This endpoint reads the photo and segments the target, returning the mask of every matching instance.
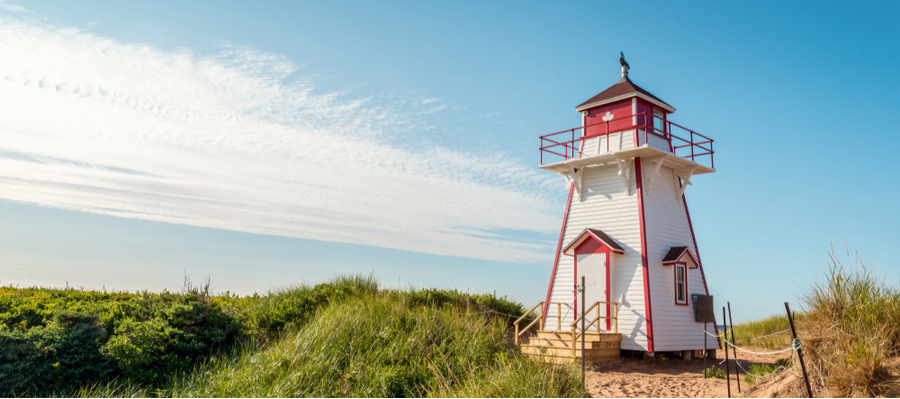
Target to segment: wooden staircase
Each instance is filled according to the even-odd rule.
[[[541,357],[545,360],[552,362],[563,361],[580,358],[582,353],[582,344],[579,333],[573,347],[572,332],[538,331],[535,335],[531,336],[527,342],[519,345],[523,353]],[[620,358],[620,348],[621,334],[588,332],[585,336],[585,360],[590,363],[594,363],[617,360]]]
[[[569,325],[561,324],[557,315],[557,323],[560,327],[554,331],[540,329],[525,340],[520,338],[537,324],[543,328],[545,315],[544,308],[549,305],[562,305],[557,303],[541,302],[530,310],[514,323],[516,327],[515,338],[523,353],[540,358],[549,362],[563,362],[581,358],[582,354],[582,334],[580,329],[581,319],[596,309],[596,317],[591,321],[585,320],[584,347],[584,355],[587,362],[594,363],[617,360],[620,358],[620,349],[621,335],[617,331],[617,317],[618,303],[597,302]],[[536,319],[520,331],[519,324],[525,318],[540,306],[541,312]],[[601,329],[601,320],[611,319],[614,323],[615,327],[612,333]],[[614,311],[610,316],[600,316],[599,310],[601,305],[611,304]],[[592,326],[595,331],[591,331]]]

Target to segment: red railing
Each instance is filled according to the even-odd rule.
[[[610,142],[609,135],[634,130],[633,141],[634,148],[649,142],[650,137],[662,138],[667,143],[669,152],[690,160],[696,162],[698,157],[708,156],[709,168],[714,168],[714,161],[713,140],[689,129],[646,112],[620,117],[597,123],[540,136],[541,142],[541,164],[544,165],[544,155],[561,157],[565,160],[580,157],[584,140],[606,136],[606,151],[610,152]],[[681,136],[672,133],[677,131]],[[643,134],[643,142],[639,141]],[[577,130],[580,136],[576,138]],[[688,150],[691,154],[685,154]]]

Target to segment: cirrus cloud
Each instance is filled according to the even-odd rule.
[[[80,30],[32,24],[13,19],[0,19],[0,192],[0,198],[43,206],[124,217],[310,239],[355,243],[437,254],[522,262],[544,259],[552,253],[549,243],[521,238],[529,232],[550,233],[559,226],[555,206],[557,181],[498,153],[466,153],[436,144],[414,144],[416,135],[428,129],[420,117],[446,108],[435,97],[394,102],[389,96],[353,98],[346,92],[318,93],[312,80],[295,78],[298,66],[283,57],[238,46],[224,46],[216,55],[199,55],[189,51],[165,51],[146,45],[125,44]],[[410,103],[429,105],[423,108],[403,106]]]

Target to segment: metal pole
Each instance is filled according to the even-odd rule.
[[[735,372],[737,384],[738,392],[741,393],[740,382],[739,372],[738,365],[738,359],[736,353],[736,349],[733,345],[732,350],[734,356],[735,366]],[[732,326],[731,335],[731,340],[732,344],[736,345],[736,341],[734,333],[734,328],[732,316],[730,308],[730,302],[727,302],[729,320],[729,324]]]
[[[585,276],[582,276],[581,283],[581,289],[582,287],[581,296],[582,307],[581,326],[581,357],[582,379],[582,386],[585,387],[585,312],[586,308],[585,299]]]
[[[809,398],[813,398],[813,396],[808,378],[807,372],[805,366],[804,359],[802,353],[802,348],[798,348],[797,352],[801,366],[802,371]],[[791,311],[788,303],[785,301],[785,306],[790,324],[792,335],[794,340],[798,340]]]
[[[730,377],[728,360],[729,360],[727,343],[724,342],[727,337],[727,330],[728,326],[726,316],[726,310],[723,306],[723,329],[724,329],[722,338],[723,338],[723,342],[721,343],[725,346],[723,347],[725,354],[725,366],[728,398],[731,398],[730,383]]]

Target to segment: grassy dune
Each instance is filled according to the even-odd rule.
[[[576,365],[550,365],[524,356],[512,343],[511,322],[525,310],[521,305],[502,298],[444,290],[424,289],[393,290],[380,288],[371,276],[342,276],[324,284],[286,288],[263,296],[240,297],[232,295],[209,296],[189,290],[183,293],[115,295],[116,307],[129,310],[110,314],[102,293],[62,293],[49,289],[32,289],[28,293],[10,288],[6,299],[0,306],[9,343],[27,342],[17,337],[25,333],[7,326],[26,326],[31,335],[64,328],[72,335],[83,331],[101,331],[104,320],[124,320],[107,328],[108,334],[90,335],[94,346],[81,349],[95,354],[87,365],[101,364],[109,370],[105,375],[85,374],[79,362],[54,366],[62,352],[41,355],[40,361],[79,378],[58,378],[40,391],[45,395],[88,397],[239,397],[259,396],[370,397],[448,396],[485,397],[586,397]],[[164,363],[178,353],[178,359],[192,359],[193,364],[173,368],[155,367],[154,378],[132,377],[110,357],[109,345],[121,341],[131,342],[130,353],[146,353],[148,364]],[[196,334],[197,328],[211,313],[236,330],[219,349],[209,347],[203,352],[182,352],[184,340],[185,334]],[[15,371],[34,363],[16,346],[6,345],[3,349],[19,359],[9,368],[0,367],[0,376],[23,375]],[[55,320],[77,309],[82,320],[79,329],[69,328]],[[37,393],[25,383],[6,387],[13,396],[30,396]],[[185,319],[182,302],[191,304],[196,313],[206,318]],[[135,341],[135,331],[157,331],[156,335]],[[26,315],[32,321],[20,322]]]
[[[895,396],[900,392],[895,367],[900,361],[900,288],[864,265],[858,257],[844,264],[832,253],[824,281],[814,284],[804,298],[803,311],[796,314],[795,322],[801,342],[814,396],[853,397]],[[780,332],[790,327],[785,314],[734,326],[737,345],[778,349],[791,345],[791,335]],[[783,389],[784,396],[806,397],[806,388],[801,378]],[[775,366],[756,366],[757,375],[774,371]],[[799,376],[800,367],[794,354],[791,365]]]
[[[900,289],[894,284],[889,283],[886,276],[880,276],[866,266],[857,257],[849,266],[845,266],[832,254],[826,282],[815,285],[806,298],[806,317],[802,324],[804,345],[804,352],[809,359],[808,363],[814,390],[832,396],[861,396],[865,397],[896,394],[896,381],[891,379],[888,366],[900,357]]]
[[[544,396],[559,397],[584,396],[579,375],[574,368],[553,366],[523,357],[511,346],[507,323],[503,318],[466,314],[465,309],[453,305],[423,306],[410,298],[407,292],[381,291],[371,297],[350,299],[323,309],[308,325],[283,337],[260,350],[248,347],[235,356],[218,358],[184,378],[175,379],[170,387],[172,396],[244,397],[249,396],[310,396],[321,397],[344,396],[386,397],[437,396],[510,396],[521,397]]]

